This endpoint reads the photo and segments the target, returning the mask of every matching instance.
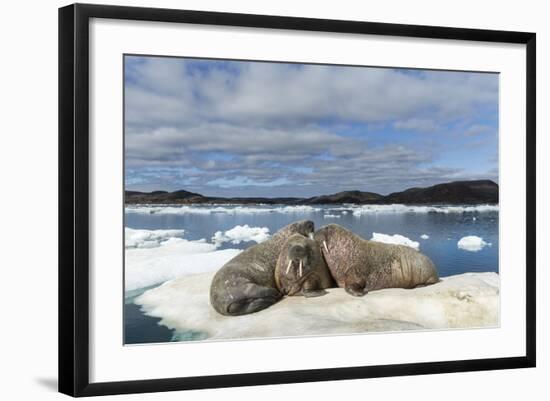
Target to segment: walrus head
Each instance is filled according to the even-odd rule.
[[[300,220],[288,225],[284,227],[276,234],[281,235],[286,238],[294,234],[299,234],[305,237],[312,237],[314,232],[314,225],[313,221],[309,220]]]
[[[321,250],[325,256],[329,251],[329,245],[331,240],[338,232],[342,231],[342,227],[338,225],[334,224],[330,224],[324,226],[317,230],[314,234],[314,239],[319,246]]]
[[[286,241],[280,253],[276,268],[275,277],[277,285],[282,293],[289,295],[294,295],[300,293],[302,289],[302,285],[305,281],[315,270],[320,258],[320,254],[317,249],[316,243],[312,239],[300,234],[293,234]]]

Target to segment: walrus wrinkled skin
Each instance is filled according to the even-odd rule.
[[[277,288],[274,276],[276,264],[281,250],[287,238],[294,234],[299,234],[307,237],[314,233],[314,222],[306,220],[302,220],[291,224],[278,231],[272,238],[262,243],[252,246],[240,253],[224,265],[214,276],[210,289],[210,302],[214,309],[222,315],[234,316],[248,314],[262,310],[279,301],[283,295]]]
[[[323,289],[334,287],[335,285],[318,245],[312,238],[308,238],[298,234],[294,234],[286,240],[283,246],[278,259],[275,271],[275,279],[277,287],[282,294],[291,296],[296,295],[303,295],[306,297],[313,297],[325,295],[327,292]]]
[[[363,296],[369,291],[387,288],[412,288],[437,283],[439,279],[437,269],[429,258],[420,252],[407,246],[387,244],[363,239],[352,232],[336,224],[331,224],[321,228],[314,234],[314,238],[321,250],[331,274],[338,286],[355,296]]]

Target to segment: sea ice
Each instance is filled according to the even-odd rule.
[[[174,214],[178,215],[191,214],[256,214],[279,213],[286,214],[305,213],[309,213],[321,211],[323,209],[305,205],[269,207],[256,206],[217,206],[213,205],[209,206],[191,206],[187,205],[175,206],[164,205],[154,206],[149,205],[147,206],[128,206],[124,209],[126,213],[150,214]]]
[[[379,205],[362,205],[346,204],[345,206],[335,207],[315,207],[307,205],[279,206],[256,205],[252,206],[234,205],[141,205],[130,205],[125,208],[125,213],[152,214],[174,214],[178,215],[191,214],[260,214],[277,213],[286,214],[311,213],[323,211],[339,211],[352,212],[354,216],[360,216],[364,214],[383,213],[472,213],[495,212],[499,212],[499,206],[486,204],[466,206],[420,205],[407,205],[401,204]]]
[[[369,292],[365,297],[353,297],[340,288],[327,289],[328,295],[311,299],[300,296],[287,297],[265,310],[248,315],[233,317],[223,316],[214,311],[209,302],[209,290],[214,272],[181,277],[145,292],[134,301],[148,314],[161,319],[160,324],[176,331],[176,337],[184,338],[188,332],[203,333],[201,338],[206,340],[313,335],[323,335],[388,331],[492,327],[499,325],[499,293],[500,279],[497,273],[468,273],[444,278],[436,284],[414,289],[387,289]]]
[[[341,216],[340,215],[332,214],[324,214],[323,217],[326,218],[341,218]]]
[[[414,205],[392,204],[390,205],[367,205],[357,206],[352,208],[354,216],[360,216],[364,214],[383,213],[440,213],[447,214],[452,213],[495,212],[499,211],[499,205],[484,205],[462,206],[445,206],[441,205],[423,206]]]
[[[233,249],[217,250],[217,246],[203,240],[191,241],[179,238],[172,238],[153,248],[132,248],[125,251],[125,291],[149,286],[167,281],[187,274],[200,273],[217,270],[228,261],[238,254],[241,250]]]
[[[425,239],[425,240],[430,238],[429,235],[425,234],[422,234],[421,237],[421,239]]]
[[[161,229],[157,230],[133,229],[126,227],[125,230],[125,248],[150,248],[159,246],[161,243],[174,237],[179,237],[184,236],[185,230],[165,230]]]
[[[260,243],[270,238],[269,229],[268,227],[251,227],[245,224],[244,226],[238,225],[231,229],[224,232],[220,231],[217,231],[212,238],[212,242],[218,245],[227,242],[234,244],[238,244],[242,242],[246,242],[253,241],[257,243]]]
[[[371,240],[374,241],[381,242],[389,244],[404,245],[419,250],[419,242],[414,241],[404,236],[398,234],[392,235],[383,234],[379,233],[373,233]]]
[[[458,248],[468,251],[472,252],[476,252],[481,250],[486,246],[491,246],[491,244],[484,241],[481,237],[475,236],[465,236],[459,240],[457,244]]]

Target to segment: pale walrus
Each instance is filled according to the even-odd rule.
[[[252,246],[240,253],[228,262],[215,274],[210,287],[210,302],[214,309],[221,314],[233,316],[247,314],[259,311],[268,307],[280,300],[283,296],[276,286],[274,275],[276,264],[281,250],[287,238],[296,233],[305,236],[313,235],[314,225],[313,221],[303,220],[291,224],[281,229],[270,239],[262,243]]]
[[[275,279],[277,287],[282,294],[291,296],[296,295],[303,295],[306,297],[314,297],[324,295],[327,293],[324,289],[334,287],[334,282],[317,244],[313,239],[305,237],[299,234],[294,234],[287,239],[282,248],[278,259],[275,271]]]
[[[420,252],[407,246],[388,244],[363,239],[352,232],[336,224],[331,224],[321,228],[314,234],[314,238],[321,250],[330,271],[338,286],[355,296],[364,296],[368,291],[386,288],[412,288],[436,283],[439,281],[437,269],[429,258]]]

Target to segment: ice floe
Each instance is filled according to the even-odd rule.
[[[425,240],[430,238],[429,235],[425,234],[422,234],[420,237],[420,238]]]
[[[179,237],[184,236],[185,230],[181,229],[175,230],[167,230],[161,229],[155,230],[137,229],[133,229],[126,227],[125,230],[125,248],[147,248],[156,247],[173,237]]]
[[[453,206],[437,205],[405,205],[401,204],[379,205],[359,205],[347,204],[343,206],[332,206],[286,205],[178,205],[132,205],[126,206],[126,213],[179,215],[192,214],[264,214],[271,213],[294,214],[306,214],[324,211],[328,215],[336,216],[333,212],[337,211],[341,211],[343,215],[351,213],[355,216],[360,216],[365,214],[382,213],[472,213],[499,212],[499,206],[486,204],[476,205]]]
[[[326,218],[341,218],[341,216],[340,215],[332,214],[324,214],[323,217]]]
[[[204,240],[191,241],[180,238],[170,238],[154,248],[135,248],[125,249],[125,290],[127,291],[145,287],[164,282],[188,274],[200,273],[217,270],[241,251],[233,249],[218,250],[215,244],[208,243]]]
[[[245,224],[244,226],[238,225],[224,232],[220,231],[217,231],[212,238],[212,242],[219,244],[229,242],[233,244],[239,244],[242,242],[247,242],[252,241],[259,243],[264,241],[270,238],[269,229],[268,227],[251,227]]]
[[[472,252],[476,252],[482,250],[486,246],[490,246],[493,244],[485,242],[481,237],[475,236],[465,236],[460,239],[457,244],[458,248],[468,251]]]
[[[365,205],[354,207],[352,208],[354,216],[360,216],[364,214],[383,213],[442,213],[446,214],[453,213],[472,213],[476,212],[480,213],[487,212],[499,212],[499,205],[483,205],[461,206],[448,206],[440,205],[424,206],[414,205],[392,204],[390,205]]]
[[[495,273],[468,273],[444,278],[437,284],[411,290],[401,289],[388,289],[373,291],[362,297],[352,297],[340,288],[329,289],[327,295],[315,298],[307,298],[300,296],[288,297],[265,310],[253,314],[235,317],[223,316],[214,311],[209,302],[209,289],[214,272],[182,277],[147,291],[136,299],[136,304],[140,305],[146,314],[160,318],[160,323],[175,331],[175,338],[191,338],[187,333],[194,333],[192,337],[207,340],[314,335],[327,335],[370,332],[413,330],[494,327],[499,325],[499,276]]]
[[[371,240],[373,241],[385,243],[390,244],[400,245],[404,245],[419,250],[419,242],[414,241],[404,236],[398,234],[392,235],[383,234],[379,233],[373,233]]]
[[[323,209],[306,205],[288,206],[278,206],[274,207],[254,205],[255,206],[206,206],[194,205],[170,206],[166,205],[162,206],[152,206],[126,206],[125,213],[152,214],[166,214],[170,215],[199,214],[254,214],[279,213],[285,214],[308,213],[317,212]]]

